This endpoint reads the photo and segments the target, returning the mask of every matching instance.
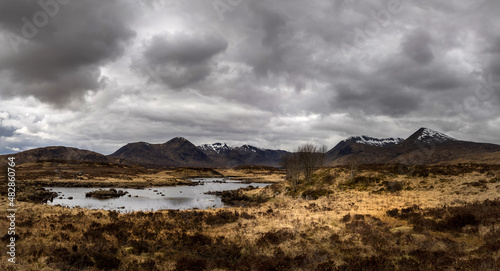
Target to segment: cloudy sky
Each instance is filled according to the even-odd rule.
[[[6,0],[0,2],[0,154],[50,145],[72,146],[109,154],[128,142],[145,141],[160,144],[176,136],[185,137],[195,144],[223,142],[233,145],[250,144],[268,148],[292,150],[296,145],[307,142],[326,145],[330,148],[346,137],[363,134],[376,137],[406,137],[421,127],[429,127],[460,139],[500,144],[500,0],[465,1],[411,0],[316,0],[312,1],[286,0],[107,0]]]

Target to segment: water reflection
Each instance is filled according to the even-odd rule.
[[[206,178],[202,179],[193,179],[194,182],[200,182],[204,185],[190,186],[162,187],[157,187],[144,189],[114,188],[130,193],[119,198],[103,199],[89,198],[85,197],[85,193],[99,189],[98,188],[62,187],[45,187],[59,193],[59,197],[55,198],[52,202],[48,202],[49,205],[58,205],[69,207],[73,207],[78,206],[84,208],[95,209],[116,210],[121,212],[144,211],[153,211],[165,209],[191,209],[196,208],[201,209],[225,207],[224,204],[218,196],[204,194],[205,192],[214,191],[234,190],[239,188],[251,186],[262,187],[269,185],[260,183],[243,183],[232,180],[228,180],[219,178]],[[101,189],[108,189],[110,188],[99,188]]]

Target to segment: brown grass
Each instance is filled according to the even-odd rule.
[[[17,166],[17,178],[30,185],[41,186],[83,187],[139,187],[162,186],[187,185],[191,183],[187,179],[203,177],[223,177],[220,173],[212,169],[198,168],[179,168],[162,170],[158,169],[147,169],[137,166],[130,166],[106,163],[75,162],[67,161],[44,161],[38,162],[28,163]]]
[[[208,210],[141,212],[126,214],[98,210],[72,209],[24,202],[20,203],[17,222],[19,227],[18,256],[19,264],[14,268],[8,264],[4,253],[0,257],[0,270],[272,270],[494,270],[500,268],[500,210],[498,169],[458,166],[455,168],[417,168],[414,176],[402,175],[388,168],[360,168],[354,178],[350,178],[350,171],[345,168],[324,169],[317,172],[311,185],[301,185],[294,194],[287,183],[281,182],[264,189],[243,191],[241,196],[253,197],[260,196],[268,198],[266,202],[248,207],[239,207]],[[0,228],[5,230],[7,223],[6,217],[1,217]]]
[[[285,172],[279,169],[270,167],[250,167],[242,167],[230,169],[218,169],[216,170],[226,177],[228,177],[239,180],[251,182],[275,183],[283,181]]]

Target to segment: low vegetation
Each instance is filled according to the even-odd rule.
[[[244,188],[240,188],[236,190],[209,192],[205,193],[219,196],[224,203],[231,206],[246,206],[257,205],[266,202],[270,199],[269,197],[260,193],[252,195],[249,195],[243,192],[254,190],[258,188],[251,186]]]
[[[7,255],[0,255],[0,270],[496,270],[500,269],[500,184],[497,179],[500,174],[500,166],[468,165],[413,167],[413,174],[401,174],[399,165],[386,166],[360,165],[352,176],[350,167],[323,168],[315,171],[309,182],[299,182],[295,190],[289,182],[278,182],[264,189],[242,189],[222,196],[231,201],[247,201],[244,205],[223,209],[121,213],[99,210],[73,209],[21,201],[16,222],[18,226],[18,263],[15,267],[7,262]],[[0,228],[6,228],[8,222],[5,216],[0,218]],[[6,237],[0,240],[5,247],[7,241]]]
[[[282,182],[284,179],[284,170],[279,168],[260,166],[239,166],[234,168],[228,169],[217,169],[217,171],[224,176],[224,177],[248,182],[269,183],[273,183]]]
[[[285,154],[282,159],[282,166],[285,170],[286,174],[286,178],[291,185],[294,192],[299,184],[303,183],[309,185],[313,179],[313,175],[316,170],[324,165],[324,161],[326,152],[326,146],[319,148],[317,146],[310,144],[305,144],[300,146],[299,146],[295,152]]]
[[[101,199],[117,198],[125,195],[128,193],[121,190],[111,189],[107,190],[96,190],[88,192],[84,195],[87,197],[91,197]]]

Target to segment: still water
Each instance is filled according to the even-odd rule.
[[[204,185],[190,186],[160,187],[154,187],[142,189],[116,188],[114,189],[128,192],[129,194],[118,198],[104,199],[89,198],[85,197],[86,193],[92,191],[101,189],[106,190],[111,188],[49,187],[45,188],[59,194],[58,198],[54,198],[53,202],[48,202],[49,205],[59,205],[67,207],[73,207],[78,206],[82,208],[94,209],[115,210],[121,212],[146,211],[153,211],[167,209],[191,209],[196,208],[201,209],[214,208],[218,208],[226,206],[219,196],[203,194],[210,191],[217,191],[234,190],[249,186],[264,187],[270,184],[262,183],[243,183],[231,180],[227,180],[223,183],[218,183],[225,180],[220,178],[205,178],[201,179],[193,179],[194,182],[202,182]]]

